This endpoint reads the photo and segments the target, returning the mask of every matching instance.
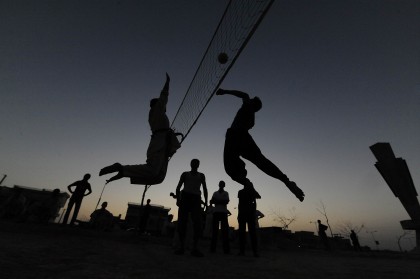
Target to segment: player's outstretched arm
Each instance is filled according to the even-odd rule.
[[[159,99],[160,99],[160,103],[165,106],[167,106],[166,105],[168,101],[169,90],[170,78],[167,72],[166,75],[166,80],[164,86],[161,91]]]
[[[72,190],[72,187],[76,186],[77,182],[77,181],[67,186],[69,192],[71,193],[75,192]]]
[[[91,186],[89,184],[89,187],[87,189],[87,193],[83,195],[86,196],[87,196],[91,194],[92,192]]]
[[[175,193],[177,200],[177,202],[176,203],[178,207],[179,205],[181,194],[181,188],[184,183],[184,174],[186,173],[182,173],[178,184],[176,188],[176,195]]]
[[[302,202],[304,199],[305,195],[303,191],[297,186],[295,182],[291,181],[287,181],[289,182],[285,182],[285,184],[290,191]]]
[[[249,99],[249,95],[246,93],[241,91],[235,90],[227,90],[219,88],[217,92],[216,91],[216,95],[232,95],[242,99]]]
[[[207,189],[205,176],[206,175],[202,174],[202,180],[203,192],[205,200],[205,205],[207,208],[208,202],[208,189]]]
[[[169,77],[168,73],[166,73],[166,80],[164,86],[162,90],[162,93],[168,93],[169,91],[170,75]]]

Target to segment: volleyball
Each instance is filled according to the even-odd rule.
[[[224,64],[229,60],[227,59],[229,59],[227,54],[223,52],[218,55],[218,59],[219,63]]]

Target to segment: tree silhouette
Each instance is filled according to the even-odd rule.
[[[344,222],[338,226],[338,231],[339,229],[340,234],[344,235],[348,237],[350,236],[351,230],[352,230],[357,234],[365,227],[364,224],[359,225],[361,226],[356,226],[351,223],[350,221],[345,221],[347,222]]]
[[[282,214],[280,210],[274,211],[275,210],[271,210],[271,215],[273,215],[274,216],[273,221],[280,224],[282,229],[288,229],[288,228],[291,224],[297,220],[297,216],[295,212],[295,207],[291,207],[293,208],[289,209],[289,215],[287,216],[283,214]]]
[[[328,226],[330,231],[331,237],[333,237],[333,234],[331,226],[329,223],[329,221],[326,210],[326,207],[322,200],[320,200],[320,207],[322,208],[317,208],[317,211],[323,215],[326,220],[326,222]]]

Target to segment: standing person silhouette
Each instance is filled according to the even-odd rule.
[[[89,222],[92,228],[101,230],[110,231],[113,225],[114,217],[112,213],[106,209],[108,205],[108,201],[107,203],[106,201],[101,204],[101,208],[94,211],[90,216],[91,218]]]
[[[320,237],[322,244],[323,242],[324,247],[326,250],[330,250],[330,246],[328,238],[326,232],[329,226],[322,224],[320,220],[317,220],[318,224],[318,236]]]
[[[239,227],[238,231],[239,233],[240,251],[239,255],[245,255],[246,233],[246,227],[248,224],[248,230],[250,238],[254,257],[259,257],[258,250],[257,238],[256,225],[256,207],[257,209],[256,199],[260,199],[261,197],[258,192],[254,190],[252,183],[246,183],[243,189],[239,190],[238,195],[239,202],[238,207],[238,221]]]
[[[240,91],[219,89],[215,95],[232,95],[242,99],[243,103],[241,107],[238,111],[229,129],[227,130],[224,149],[224,164],[226,173],[235,181],[243,185],[253,186],[247,177],[247,172],[244,161],[240,157],[247,159],[253,163],[266,174],[283,182],[286,186],[300,201],[304,201],[304,192],[292,181],[275,165],[263,155],[260,149],[255,142],[249,132],[253,127],[255,123],[255,113],[259,111],[262,107],[262,102],[258,97],[250,98],[248,94]]]
[[[151,210],[151,206],[150,204],[151,200],[149,199],[147,199],[147,201],[146,205],[141,208],[141,213],[139,223],[139,234],[141,234],[146,233],[147,225],[149,218]]]
[[[168,101],[170,77],[166,73],[166,82],[160,94],[159,98],[155,98],[150,101],[150,108],[148,120],[152,133],[151,139],[147,151],[147,157],[146,164],[134,165],[122,165],[118,163],[102,168],[99,174],[100,176],[111,173],[117,172],[117,174],[109,179],[108,179],[106,183],[126,177],[130,178],[137,184],[149,184],[151,185],[161,183],[165,178],[167,169],[168,159],[181,146],[170,128],[169,120],[166,114],[166,106]]]
[[[92,193],[91,186],[88,182],[91,176],[90,174],[85,174],[82,180],[77,181],[71,184],[67,187],[68,189],[72,194],[69,201],[65,215],[64,214],[63,224],[66,225],[71,211],[74,205],[74,210],[73,215],[70,222],[70,225],[74,225],[74,223],[76,220],[78,213],[80,209],[83,198],[88,195]],[[74,191],[71,187],[75,187]]]
[[[219,231],[219,222],[220,224],[222,236],[223,250],[225,254],[230,254],[229,235],[228,211],[227,206],[229,202],[229,196],[228,192],[224,190],[225,186],[225,182],[220,180],[219,185],[219,190],[213,193],[213,195],[210,201],[210,204],[214,204],[212,220],[212,229],[211,248],[210,250],[213,254],[216,250],[217,242]]]
[[[205,202],[205,207],[207,207],[208,201],[208,193],[206,185],[205,175],[197,171],[201,162],[197,159],[193,159],[190,164],[191,168],[191,171],[182,173],[178,184],[176,190],[177,204],[179,208],[178,213],[178,226],[177,228],[180,240],[180,248],[174,252],[179,255],[184,254],[186,233],[188,220],[190,214],[193,224],[193,249],[191,252],[192,256],[201,257],[204,255],[198,250],[198,242],[202,232],[202,220],[201,197],[201,186],[203,187],[203,191]],[[181,187],[183,186],[182,194],[181,191]]]
[[[259,221],[261,219],[265,217],[265,216],[262,212],[257,209],[255,214],[256,220],[256,228],[258,229],[260,228]]]
[[[357,251],[361,251],[361,247],[359,242],[357,234],[353,231],[355,230],[351,230],[350,237],[351,241],[353,245],[354,250]]]

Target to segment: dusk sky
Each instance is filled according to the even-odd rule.
[[[340,233],[340,226],[350,223],[357,227],[366,226],[359,234],[361,244],[375,248],[372,236],[380,242],[380,248],[397,249],[397,237],[403,233],[399,221],[410,218],[374,166],[376,160],[368,147],[378,142],[390,142],[396,156],[406,160],[418,192],[420,173],[420,1],[334,0],[276,0],[268,13],[222,84],[222,88],[240,90],[261,98],[264,107],[256,116],[256,124],[251,133],[261,150],[306,193],[303,204],[279,181],[269,177],[247,162],[249,176],[262,197],[257,206],[267,216],[261,220],[261,226],[275,226],[273,211],[288,216],[293,209],[298,219],[289,227],[293,231],[315,231],[314,221],[325,218],[316,210],[324,203],[334,233]],[[172,77],[167,113],[172,121],[228,2],[220,0],[207,1],[118,1],[110,0],[34,1],[2,0],[0,7],[0,175],[8,174],[3,186],[17,185],[66,191],[68,185],[90,172],[93,193],[84,199],[79,217],[86,219],[95,208],[106,178],[98,176],[99,169],[113,163],[144,164],[151,131],[147,121],[150,99],[158,96],[165,80],[165,71]],[[199,171],[205,173],[210,196],[216,190],[219,180],[224,180],[231,199],[228,209],[234,214],[229,218],[231,226],[237,227],[237,193],[242,187],[227,176],[223,167],[224,136],[242,102],[233,96],[214,96],[195,126],[169,164],[167,176],[164,183],[150,187],[146,197],[156,204],[172,208],[170,214],[177,215],[177,208],[169,193],[175,191],[181,172],[189,170],[190,159],[197,158],[202,162]],[[107,185],[101,201],[108,201],[108,209],[115,215],[122,214],[124,219],[128,202],[140,202],[144,186],[131,184],[127,178]],[[402,243],[405,250],[414,246],[415,238],[407,238]]]

